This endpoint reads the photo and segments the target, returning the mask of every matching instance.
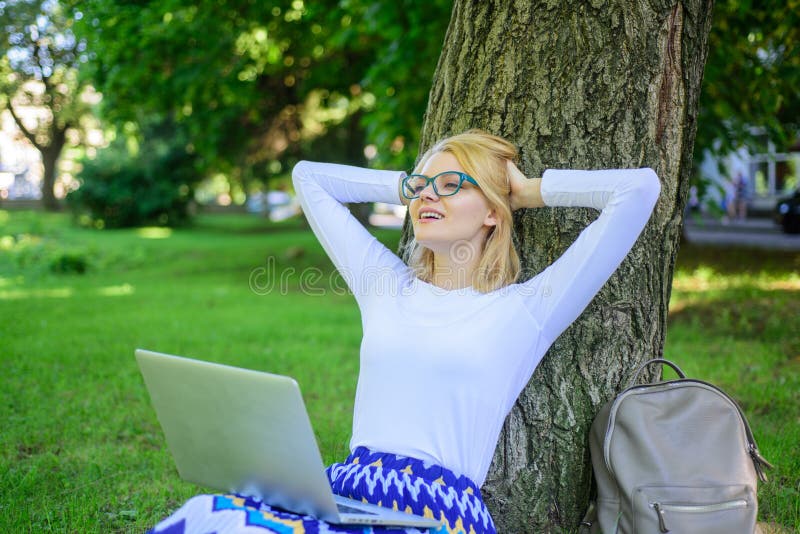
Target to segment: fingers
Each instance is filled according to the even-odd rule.
[[[519,172],[518,168],[512,160],[506,160],[506,164],[508,172],[513,175],[516,172],[514,171]]]
[[[512,184],[514,179],[521,180],[527,179],[526,177],[513,161],[507,159],[507,168]]]

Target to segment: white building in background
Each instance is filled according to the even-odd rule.
[[[0,199],[39,199],[41,195],[41,185],[43,169],[39,152],[29,143],[17,126],[9,111],[4,108],[0,114]],[[26,116],[30,116],[30,110],[23,108],[20,112]]]
[[[40,153],[26,138],[7,109],[1,109],[0,114],[0,200],[33,199],[40,199],[43,176],[43,167]],[[79,139],[76,130],[67,130],[67,142],[60,156],[55,187],[56,198],[63,198],[69,190],[77,187],[76,173],[79,167],[76,161],[82,151],[75,151],[73,147],[82,144],[86,153],[92,155],[97,148],[107,144],[97,122],[93,119],[87,122],[82,121],[83,140]],[[31,106],[17,106],[15,111],[29,131],[33,131],[39,121],[49,121],[50,113],[45,107]],[[90,87],[86,87],[80,97],[86,104],[93,105],[99,102],[103,96]],[[26,84],[26,90],[34,93],[44,91],[40,83],[32,81]]]
[[[701,177],[709,181],[716,186],[708,188],[707,196],[716,204],[722,206],[726,199],[732,198],[735,178],[740,174],[745,178],[747,183],[749,203],[752,208],[759,211],[772,211],[777,199],[789,195],[800,186],[800,137],[788,152],[776,152],[774,143],[767,141],[767,151],[763,153],[751,153],[744,147],[721,158],[714,158],[707,150],[699,170]]]

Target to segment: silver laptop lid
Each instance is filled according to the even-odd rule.
[[[137,349],[136,357],[181,478],[220,491],[245,493],[259,496],[265,503],[299,513],[309,514],[324,520],[337,522],[338,513],[311,425],[297,383],[292,378]]]

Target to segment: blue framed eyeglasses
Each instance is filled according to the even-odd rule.
[[[418,198],[423,190],[431,183],[434,191],[437,196],[451,196],[457,193],[461,188],[464,182],[466,181],[480,188],[478,183],[471,177],[465,173],[457,171],[446,171],[430,177],[420,174],[410,174],[405,177],[402,182],[402,193],[405,198],[412,200]]]

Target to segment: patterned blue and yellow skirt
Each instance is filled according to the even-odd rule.
[[[334,493],[340,495],[424,516],[443,520],[443,526],[437,530],[402,529],[385,527],[361,527],[332,525],[314,518],[282,511],[251,498],[235,495],[202,495],[192,498],[173,514],[159,523],[149,534],[235,533],[319,534],[329,533],[344,534],[449,534],[496,534],[493,523],[476,484],[467,477],[457,475],[445,468],[413,458],[371,451],[360,446],[342,463],[333,464],[326,469]]]

